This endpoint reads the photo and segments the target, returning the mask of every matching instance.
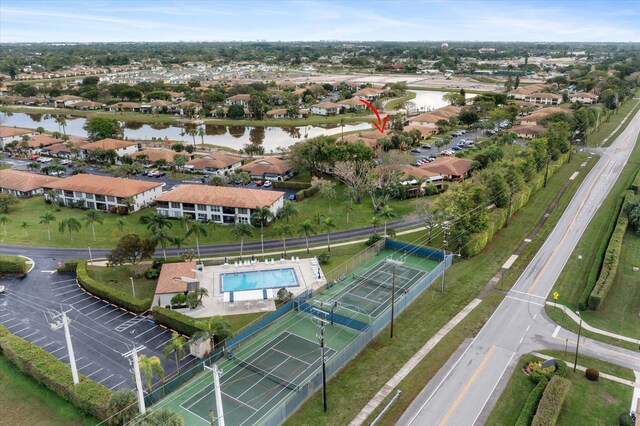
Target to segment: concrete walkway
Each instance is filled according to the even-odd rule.
[[[457,325],[482,301],[479,299],[474,299],[455,316],[421,347],[417,352],[380,390],[364,407],[349,424],[349,426],[361,426],[373,412],[384,400],[416,366],[419,362],[423,360],[440,341]]]
[[[640,339],[637,339],[622,335],[617,334],[591,326],[582,319],[582,327],[586,330],[598,334],[603,335],[617,339],[640,345]],[[562,310],[568,317],[574,321],[579,324],[580,322],[580,317],[574,312],[566,306],[561,304],[557,304],[553,302],[547,301],[546,304]]]

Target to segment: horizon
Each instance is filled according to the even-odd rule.
[[[365,1],[349,0],[328,2],[310,1],[290,1],[268,2],[249,0],[233,2],[224,1],[206,2],[198,0],[178,1],[140,1],[134,4],[117,0],[68,1],[3,0],[0,10],[0,41],[4,44],[47,43],[155,43],[181,42],[206,43],[254,42],[285,43],[324,42],[399,42],[570,43],[635,43],[640,41],[640,9],[634,0],[599,1],[591,0],[557,2],[546,0],[520,2],[479,0]]]

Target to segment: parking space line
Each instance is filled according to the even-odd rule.
[[[153,325],[151,328],[135,336],[134,338],[136,338],[140,337],[145,334],[151,331],[157,330],[156,329],[155,325],[154,327]]]
[[[57,286],[52,290],[54,291],[72,287],[77,289],[78,288],[77,284],[73,283],[75,284],[69,284],[61,286]]]
[[[32,336],[38,333],[38,330],[34,331],[34,332],[27,335],[21,338],[26,339],[27,339]],[[31,343],[33,343],[32,341]]]
[[[101,369],[95,371],[95,372],[88,374],[87,377],[91,377],[96,374],[103,370],[103,368],[99,368]]]
[[[2,315],[0,315],[0,318],[2,318],[6,316],[10,316],[11,314],[7,312],[8,313],[6,313]]]
[[[129,313],[125,312],[120,315],[104,323],[107,324],[115,320],[116,319],[128,314]]]
[[[68,354],[63,355],[62,357],[58,358],[61,362],[63,359],[68,357]]]
[[[12,334],[17,334],[29,329],[29,326],[26,327],[18,331],[11,331]]]
[[[66,299],[65,303],[69,303],[69,301],[75,298],[80,297],[85,297],[86,299],[86,295],[83,293],[79,293],[79,294],[72,296]],[[69,304],[75,305],[73,304],[79,303],[85,299],[81,299],[79,300]]]
[[[74,278],[70,278],[72,279],[63,280],[49,283],[53,285],[54,284],[62,283],[67,282],[73,281],[77,280]]]
[[[90,363],[82,367],[78,368],[78,372],[79,371],[88,367],[94,364],[92,363],[94,362],[90,362]]]
[[[111,305],[106,304],[105,305],[98,308],[88,313],[85,313],[85,315],[89,316],[97,312],[102,309],[111,307],[109,306]]]
[[[123,381],[112,387],[109,389],[113,390],[118,387],[124,383],[125,383],[126,380],[123,380]]]
[[[145,345],[158,338],[165,334],[166,331],[165,330],[161,330],[161,333],[156,335],[149,339],[145,341]]]
[[[78,311],[82,311],[82,310],[101,302],[100,300],[95,300],[95,301],[86,306],[83,307],[78,309]],[[78,303],[80,302],[75,302]]]
[[[41,341],[47,338],[47,336],[44,336],[40,338],[35,340],[36,341],[31,342],[32,344],[36,344],[36,343]]]
[[[116,312],[118,311],[112,310],[109,311],[95,318],[95,320],[97,320],[111,313]]]
[[[61,297],[59,296],[64,296],[65,294],[74,293],[78,291],[76,289],[72,289],[74,290],[71,290],[59,293],[54,293],[56,296]]]
[[[98,383],[101,384],[109,379],[115,375],[113,374],[112,374],[107,377],[99,381]]]
[[[64,348],[62,345],[61,347],[50,352],[52,354],[53,354],[58,351],[62,349],[64,349]]]
[[[7,319],[7,322],[6,322],[2,322],[4,323],[2,324],[6,326],[7,325],[5,324],[10,321],[16,321],[20,322],[21,321],[16,318],[12,318],[8,320]]]
[[[164,346],[166,346],[167,342],[169,342],[170,339],[164,341],[154,349],[159,349]]]

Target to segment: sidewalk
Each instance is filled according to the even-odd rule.
[[[617,334],[591,326],[582,319],[582,328],[588,331],[598,334],[603,335],[617,339],[640,345],[640,339],[637,339]],[[576,313],[569,309],[565,305],[557,304],[553,302],[547,301],[546,304],[562,310],[567,316],[575,322],[579,324],[580,322],[580,317]]]

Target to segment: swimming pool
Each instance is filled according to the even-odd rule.
[[[261,289],[266,289],[288,287],[294,287],[299,286],[294,270],[291,268],[282,269],[229,273],[224,273],[220,275],[221,285],[221,291],[226,292]]]

